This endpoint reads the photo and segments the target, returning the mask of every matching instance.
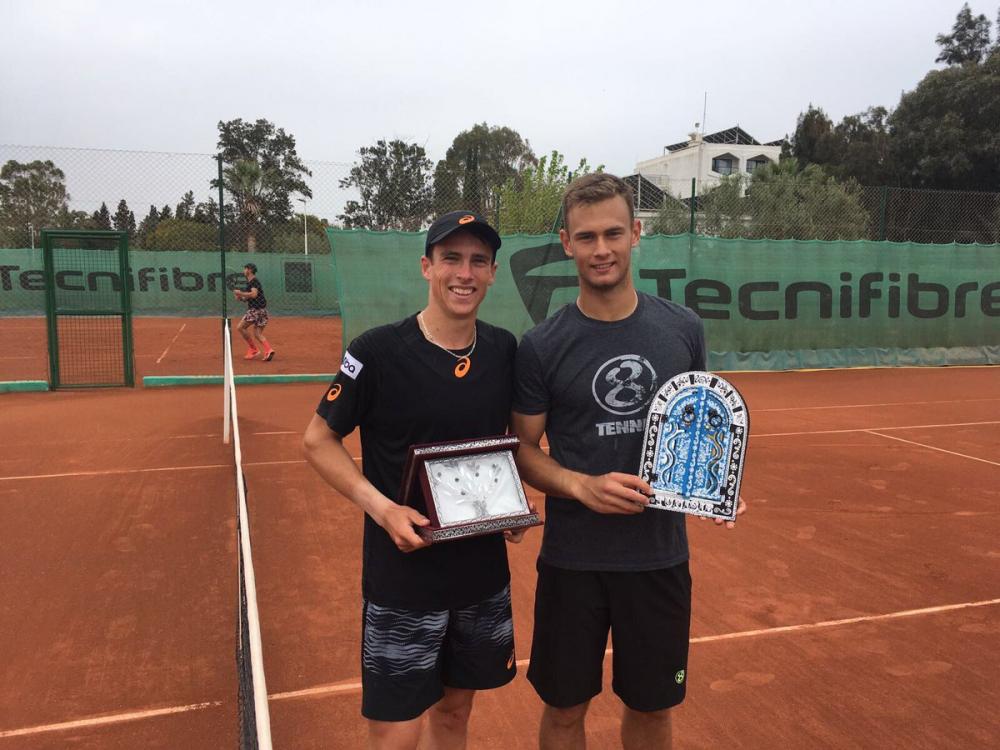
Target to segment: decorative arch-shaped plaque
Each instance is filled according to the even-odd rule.
[[[749,414],[742,396],[732,384],[713,373],[694,371],[677,375],[660,388],[652,400],[646,424],[644,448],[639,474],[654,490],[648,507],[735,521],[749,432]]]

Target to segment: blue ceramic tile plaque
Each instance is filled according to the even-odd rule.
[[[652,400],[646,424],[644,448],[639,474],[654,489],[649,507],[733,521],[736,516],[749,432],[749,415],[743,398],[732,384],[715,374],[701,371],[678,374],[660,388]]]

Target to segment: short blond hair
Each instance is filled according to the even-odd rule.
[[[563,224],[567,227],[569,210],[578,205],[589,205],[620,196],[625,200],[629,210],[629,218],[630,224],[634,219],[634,201],[632,188],[622,179],[614,175],[603,172],[585,174],[573,180],[566,189],[562,203]]]

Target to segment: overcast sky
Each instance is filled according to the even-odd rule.
[[[538,155],[558,148],[573,166],[582,156],[619,174],[631,173],[637,161],[661,154],[664,145],[683,140],[701,116],[707,90],[707,132],[738,124],[762,142],[793,132],[798,114],[812,101],[836,120],[876,104],[891,107],[936,64],[935,34],[949,32],[962,3],[958,0],[782,0],[606,1],[458,2],[375,0],[312,2],[97,0],[0,0],[0,143],[202,153],[215,151],[218,120],[267,118],[296,137],[299,154],[307,160],[352,162],[358,148],[381,138],[400,138],[424,145],[431,160],[441,159],[456,134],[478,122],[511,126],[527,139]],[[971,8],[995,21],[997,7],[978,1]]]

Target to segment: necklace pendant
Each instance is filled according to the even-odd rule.
[[[456,378],[464,378],[471,368],[471,358],[467,355],[460,358],[454,369],[454,374]]]

